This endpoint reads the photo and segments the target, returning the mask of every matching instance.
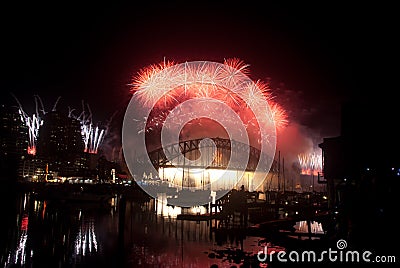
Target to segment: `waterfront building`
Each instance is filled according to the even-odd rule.
[[[27,155],[28,141],[28,130],[21,120],[17,107],[13,107],[2,105],[0,107],[0,171],[1,169],[0,177],[1,179],[10,180],[17,176],[17,169],[20,161],[24,159]]]

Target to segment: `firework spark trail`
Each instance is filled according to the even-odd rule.
[[[270,108],[272,116],[278,130],[280,130],[287,126],[288,124],[288,118],[286,112],[283,108],[283,107],[278,104],[278,103],[271,101],[270,102]]]
[[[41,106],[41,110],[42,114],[45,114],[45,112],[42,101],[41,100],[38,96],[34,96],[35,104],[35,111],[37,112],[30,116],[24,111],[22,105],[17,98],[13,95],[16,101],[19,106],[19,110],[18,110],[20,117],[21,121],[25,124],[28,129],[28,144],[27,153],[33,155],[37,154],[36,153],[36,144],[39,133],[39,128],[43,125],[43,121],[40,116],[38,105],[40,101]]]
[[[174,62],[165,61],[156,65],[151,65],[140,70],[131,83],[132,91],[145,107],[146,106],[157,101],[156,108],[146,120],[146,132],[154,131],[158,128],[162,127],[163,123],[168,115],[165,111],[172,110],[176,105],[192,98],[212,98],[222,101],[243,116],[247,113],[248,105],[260,105],[266,101],[269,103],[272,119],[278,131],[286,127],[288,123],[288,118],[284,109],[272,99],[274,98],[268,84],[259,80],[252,84],[249,83],[245,75],[249,74],[248,65],[236,58],[224,60],[224,64],[228,68],[223,68],[205,63],[196,68],[186,64],[184,69],[176,67]],[[183,76],[185,81],[192,81],[191,84],[185,82],[184,86],[176,86],[178,80],[182,79]],[[247,122],[243,120],[248,127],[255,126],[249,122],[253,120],[249,117]],[[226,87],[216,86],[223,80]],[[239,92],[244,92],[243,98],[239,97]]]
[[[84,147],[84,152],[86,152],[96,154],[100,145],[104,138],[105,134],[105,129],[100,129],[98,126],[94,127],[92,123],[86,124],[88,123],[84,124],[81,121],[81,132],[84,143],[85,149]]]
[[[322,170],[322,155],[314,152],[306,154],[307,153],[300,154],[298,155],[298,159],[301,169],[301,174],[304,175],[318,175]]]
[[[92,120],[92,113],[90,108],[88,104],[86,106],[87,110],[85,109],[85,105],[82,100],[82,111],[79,116],[75,117],[73,114],[74,109],[69,108],[69,117],[77,119],[81,124],[81,132],[84,144],[84,151],[89,153],[96,154],[101,143],[104,139],[105,134],[106,130],[104,129],[100,129],[98,126],[94,127]]]
[[[92,113],[88,104],[85,109],[84,101],[82,101],[82,111],[80,115],[76,117],[73,113],[76,110],[69,107],[68,117],[76,119],[81,123],[81,132],[82,138],[84,142],[85,147],[84,151],[91,153],[96,154],[101,143],[104,139],[107,128],[103,129],[99,128],[98,126],[94,127],[92,121]],[[42,99],[38,95],[34,95],[35,107],[35,112],[30,117],[23,109],[22,105],[16,97],[16,96],[12,94],[16,101],[19,107],[18,111],[22,122],[27,126],[28,130],[28,146],[27,150],[28,154],[35,155],[36,153],[36,145],[39,133],[40,128],[44,122],[41,116],[45,115],[47,113],[44,107]],[[52,108],[52,111],[56,111],[57,105],[61,97],[58,97],[55,103]]]

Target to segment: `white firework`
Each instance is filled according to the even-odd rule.
[[[97,126],[92,123],[92,113],[90,109],[89,105],[87,105],[87,111],[85,110],[85,106],[82,101],[82,110],[81,114],[77,117],[73,117],[73,109],[69,109],[69,117],[77,119],[81,124],[81,133],[84,144],[84,151],[89,153],[96,154],[100,145],[104,138],[105,134],[105,129],[101,129]]]
[[[33,113],[30,117],[23,109],[21,104],[15,96],[14,97],[17,102],[19,106],[19,110],[18,110],[20,117],[21,121],[25,124],[28,129],[28,144],[27,153],[33,155],[37,154],[36,153],[36,145],[39,133],[39,130],[43,123],[44,122],[40,115],[40,113],[41,112],[43,116],[46,113],[44,109],[42,99],[41,101],[40,97],[35,95],[34,97],[35,103],[35,113]],[[53,108],[53,110],[56,106],[58,102],[59,98],[58,98]],[[41,106],[41,108],[39,113],[39,102]]]

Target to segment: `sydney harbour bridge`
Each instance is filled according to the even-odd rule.
[[[236,189],[243,185],[247,191],[263,191],[270,187],[274,187],[277,182],[278,165],[276,160],[268,156],[264,158],[259,149],[244,143],[233,140],[221,138],[212,138],[207,142],[203,139],[195,139],[183,141],[154,150],[148,153],[151,163],[158,174],[146,173],[146,171],[139,171],[138,176],[142,177],[142,181],[146,183],[167,183],[170,187],[187,188],[191,188],[199,190],[212,190],[214,191]],[[260,161],[264,161],[270,169],[266,170],[258,170]],[[262,179],[254,180],[254,174],[256,171],[260,173],[264,172]],[[248,161],[243,161],[243,155],[248,155]]]

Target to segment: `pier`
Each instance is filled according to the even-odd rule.
[[[209,204],[206,214],[199,214],[183,213],[177,216],[177,220],[188,221],[206,221],[210,229],[210,233],[233,232],[237,233],[239,232],[246,236],[268,237],[276,239],[278,241],[292,240],[296,239],[300,241],[306,239],[312,240],[317,239],[327,239],[330,233],[334,213],[328,209],[325,193],[318,193],[314,192],[306,193],[285,192],[287,193],[269,192],[265,193],[265,199],[259,199],[260,193],[255,192],[239,191],[233,190],[220,199],[216,200],[215,204]],[[242,193],[245,198],[239,203],[235,198],[237,193]],[[298,222],[303,223],[304,230],[297,230],[294,227]],[[312,226],[318,224],[323,227],[323,231],[317,231]]]

